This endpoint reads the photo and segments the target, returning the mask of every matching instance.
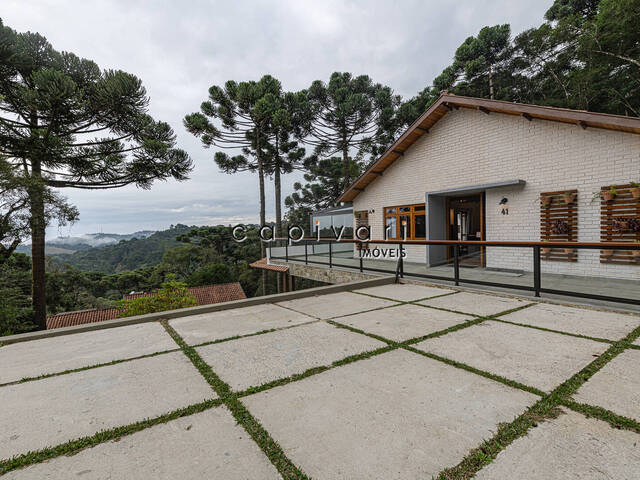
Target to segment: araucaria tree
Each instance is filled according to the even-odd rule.
[[[276,226],[275,231],[277,236],[282,236],[282,183],[281,178],[283,174],[290,173],[295,169],[300,169],[306,152],[305,148],[301,146],[298,139],[303,138],[307,135],[311,127],[312,113],[311,107],[304,92],[293,93],[289,92],[277,96],[268,94],[261,104],[262,113],[268,120],[268,141],[266,146],[274,179],[275,207]]]
[[[305,183],[297,182],[293,184],[294,192],[285,199],[285,204],[288,208],[288,222],[302,226],[308,225],[310,214],[314,211],[325,209],[335,205],[335,201],[343,192],[344,165],[341,157],[333,157],[319,160],[312,157],[305,160],[304,164],[305,170],[304,177]],[[355,179],[360,173],[360,168],[353,160],[349,160],[350,177]]]
[[[346,189],[352,181],[350,159],[360,164],[366,155],[375,157],[385,149],[392,141],[397,129],[396,111],[401,102],[401,98],[393,93],[389,87],[374,83],[368,75],[353,77],[350,73],[333,72],[327,85],[319,80],[313,82],[307,93],[314,110],[314,119],[310,135],[305,141],[315,147],[315,154],[320,159],[341,156],[343,163],[342,188]]]
[[[29,237],[31,232],[29,191],[32,180],[29,176],[20,171],[16,172],[12,165],[6,158],[0,157],[0,266],[10,258],[13,253],[24,240]],[[76,220],[79,214],[77,208],[68,204],[65,199],[50,188],[44,188],[43,193],[43,202],[45,206],[44,222],[46,226],[55,219],[60,227]]]
[[[32,247],[33,302],[35,321],[42,329],[46,324],[45,277],[45,214],[48,188],[110,189],[132,184],[148,189],[154,180],[172,178],[184,180],[192,167],[189,155],[175,147],[175,135],[168,124],[156,121],[147,114],[148,98],[140,80],[131,74],[113,70],[101,71],[95,63],[67,52],[57,52],[41,35],[34,33],[19,33],[0,24],[0,154],[5,155],[13,169],[28,178],[28,190]]]
[[[205,148],[218,148],[214,155],[214,160],[223,172],[231,174],[241,171],[258,172],[259,188],[260,224],[264,225],[266,221],[265,190],[265,176],[272,172],[272,164],[268,161],[273,157],[267,154],[267,150],[272,118],[275,111],[273,105],[281,94],[281,85],[279,81],[266,74],[258,81],[237,82],[227,81],[224,87],[212,86],[209,90],[209,99],[201,104],[201,111],[186,115],[184,123],[188,131],[200,139]],[[263,272],[263,289],[266,288],[266,272]],[[238,153],[231,155],[223,150],[234,150]],[[261,255],[265,256],[265,247],[263,243]]]

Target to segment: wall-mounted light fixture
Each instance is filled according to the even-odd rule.
[[[509,213],[508,199],[507,197],[503,197],[500,201],[498,205],[499,205],[499,210],[502,215],[508,215]]]

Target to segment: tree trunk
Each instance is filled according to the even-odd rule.
[[[258,143],[256,151],[257,151],[257,157],[259,181],[260,221],[260,226],[264,226],[266,222],[265,201],[265,193],[264,170],[259,143],[259,130],[257,134]],[[262,285],[263,295],[266,295],[267,279],[266,270],[262,269]],[[266,258],[266,250],[265,243],[260,240],[261,246],[261,257]]]
[[[492,68],[490,67],[488,72],[489,80],[490,99],[494,99],[494,89],[492,73]]]
[[[350,168],[349,162],[348,147],[345,145],[343,148],[343,157],[344,185],[343,191],[346,191],[349,187],[351,182],[350,175]]]
[[[282,225],[281,202],[281,175],[280,168],[279,155],[276,160],[276,164],[274,170],[274,180],[275,200],[276,230],[276,236],[281,237],[282,235]]]
[[[32,304],[34,312],[34,322],[38,325],[40,329],[46,329],[46,307],[45,284],[45,237],[44,198],[43,191],[44,187],[41,176],[41,166],[39,160],[32,160],[32,176],[34,183],[29,187],[30,207],[30,212],[31,216],[30,221],[32,245]]]

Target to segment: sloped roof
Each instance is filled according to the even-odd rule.
[[[188,287],[188,292],[195,297],[199,305],[205,305],[229,301],[245,299],[246,296],[241,286],[238,282],[232,282],[228,283],[193,287]],[[141,292],[124,295],[123,299],[128,300],[141,297],[148,297],[155,296],[157,292]]]
[[[106,309],[92,309],[60,313],[55,315],[47,316],[46,321],[46,329],[52,329],[73,326],[102,321],[111,320],[117,318],[120,311],[118,308],[110,308]]]
[[[109,308],[107,309],[94,309],[66,312],[54,315],[48,316],[46,321],[47,329],[59,328],[85,324],[115,319],[119,316],[120,309],[116,308]],[[206,305],[244,299],[247,297],[238,281],[229,283],[187,288],[189,293],[195,297],[198,305]],[[141,297],[148,297],[155,296],[157,292],[142,292],[125,295],[123,299],[128,300]]]
[[[250,264],[250,267],[254,268],[267,270],[279,272],[288,272],[290,267],[283,265],[268,264],[266,258],[263,258]]]
[[[405,151],[432,128],[440,119],[453,109],[466,108],[478,110],[488,114],[492,112],[520,116],[528,120],[539,119],[572,124],[585,128],[599,128],[640,134],[640,118],[545,106],[541,106],[480,98],[459,96],[443,92],[437,100],[358,178],[339,198],[338,202],[350,202],[373,181],[377,178],[395,161],[404,155]]]

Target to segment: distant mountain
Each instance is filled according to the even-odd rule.
[[[75,251],[70,254],[58,254],[53,257],[57,263],[70,265],[84,271],[96,271],[109,274],[127,270],[132,270],[146,266],[152,266],[160,262],[164,253],[168,250],[181,244],[175,239],[179,235],[187,232],[193,227],[179,224],[162,231],[154,232],[147,236],[135,237],[132,233],[129,239],[122,239],[117,243]],[[136,232],[140,234],[149,232]],[[99,235],[111,235],[109,234],[95,234]]]
[[[71,254],[78,251],[84,251],[92,248],[115,244],[123,240],[128,240],[136,238],[146,238],[156,232],[151,230],[145,230],[129,234],[99,233],[79,235],[79,236],[56,237],[46,241],[45,250],[47,255]],[[20,245],[16,251],[30,255],[31,253],[31,245]]]

